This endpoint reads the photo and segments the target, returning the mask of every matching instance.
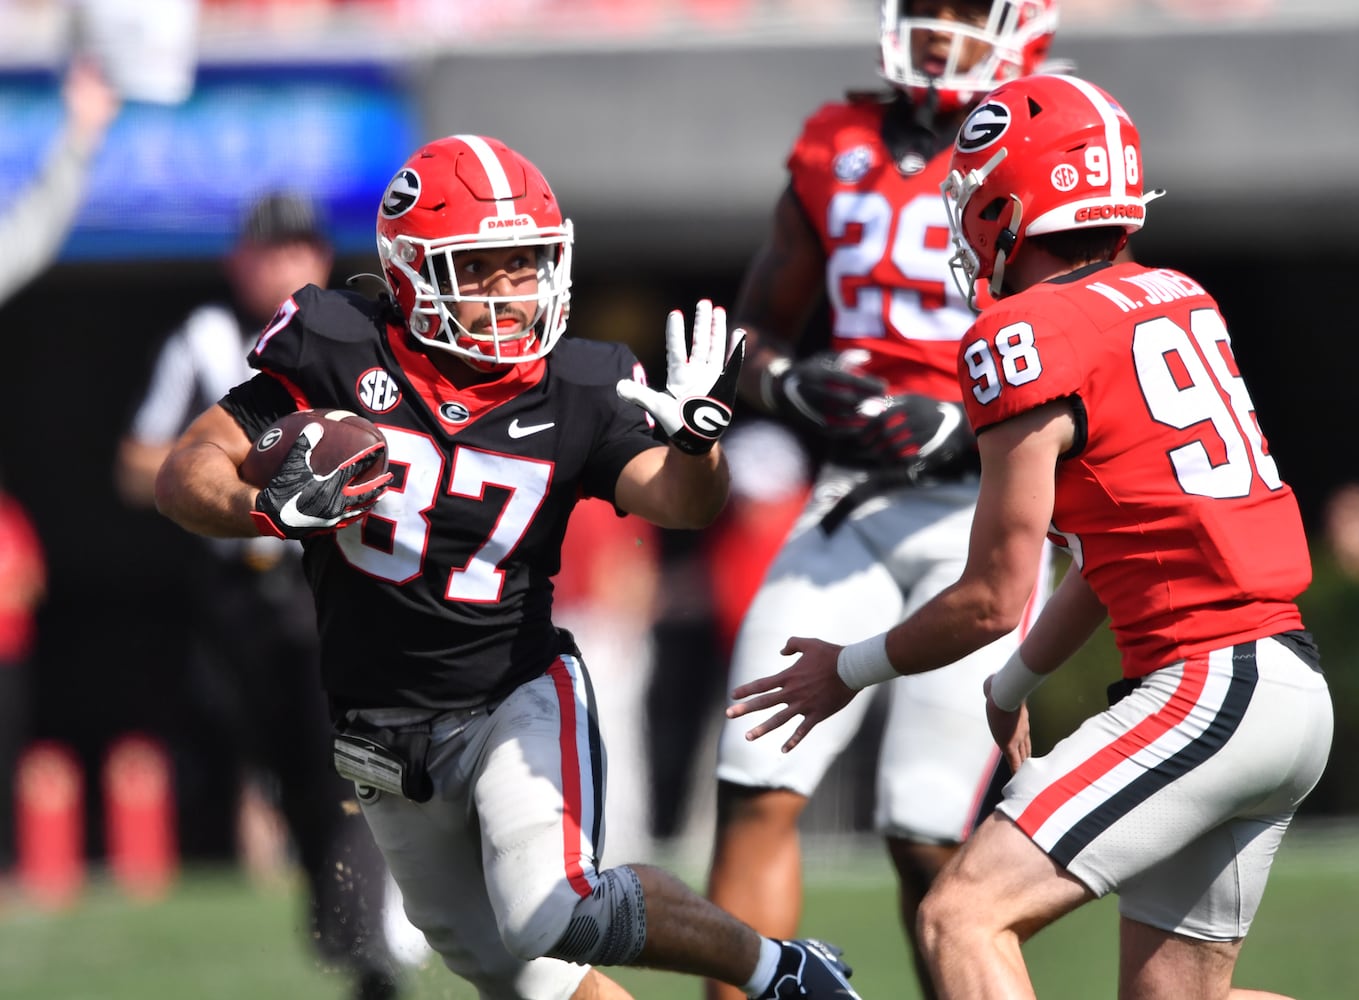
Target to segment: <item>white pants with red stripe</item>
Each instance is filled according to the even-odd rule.
[[[1117,891],[1123,916],[1172,932],[1208,941],[1244,938],[1258,907],[1275,853],[1298,806],[1322,775],[1331,743],[1333,723],[1329,692],[1320,670],[1287,641],[1267,638],[1213,651],[1152,672],[1133,692],[1082,725],[1046,755],[1029,759],[1007,786],[1001,809],[1049,856],[1098,895]]]
[[[590,893],[597,881],[596,861],[603,847],[604,756],[588,674],[578,658],[563,655],[544,675],[520,687],[491,711],[484,709],[448,711],[435,717],[429,760],[435,791],[431,801],[419,805],[398,796],[379,793],[360,796],[364,814],[402,892],[408,916],[452,971],[474,983],[483,1000],[567,1000],[584,976],[588,967],[545,958],[530,960],[518,956],[543,954],[558,942],[578,901]],[[360,715],[376,725],[397,726],[427,719],[430,713],[383,709]]]
[[[844,645],[890,629],[959,578],[966,560],[977,486],[967,483],[896,489],[868,500],[829,536],[819,526],[824,513],[865,473],[829,467],[823,471],[805,509],[770,568],[743,621],[733,655],[728,689],[781,671],[792,662],[779,654],[788,636],[811,636]],[[982,681],[1001,667],[1036,617],[1051,589],[1047,558],[1021,628],[948,667],[878,685],[889,701],[878,766],[875,827],[884,834],[922,842],[957,843],[969,836],[1000,759],[986,720]],[[835,758],[846,748],[864,723],[873,695],[865,692],[813,730],[793,753],[781,753],[781,734],[750,742],[744,738],[756,716],[722,722],[716,778],[750,788],[785,788],[810,797]]]

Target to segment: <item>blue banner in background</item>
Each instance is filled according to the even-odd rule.
[[[62,253],[62,261],[156,259],[219,256],[230,244],[243,209],[259,194],[279,187],[311,195],[320,208],[340,254],[373,252],[377,206],[387,181],[422,140],[415,102],[406,85],[384,67],[345,66],[259,67],[200,66],[193,95],[183,106],[126,103],[97,157],[85,201]],[[55,75],[0,75],[0,213],[39,169],[62,124],[64,109]]]

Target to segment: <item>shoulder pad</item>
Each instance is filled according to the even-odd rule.
[[[386,314],[383,306],[352,292],[322,289],[309,284],[289,298],[258,338],[249,356],[250,365],[301,388],[334,373],[342,366],[357,364],[356,358],[366,359],[374,353],[374,346],[385,336]]]
[[[383,331],[389,318],[387,307],[383,302],[370,299],[356,291],[323,289],[309,284],[292,297],[297,307],[297,317],[293,322],[298,323],[310,334],[324,339],[345,342],[361,341]]]
[[[632,377],[638,361],[629,347],[621,343],[568,337],[560,341],[547,357],[552,370],[558,377],[579,385],[611,386],[620,379]]]

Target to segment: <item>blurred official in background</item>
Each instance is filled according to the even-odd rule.
[[[7,249],[0,257],[0,306],[55,260],[69,233],[85,195],[91,164],[121,106],[121,100],[94,61],[84,56],[73,62],[66,75],[62,92],[66,110],[65,125],[36,177],[7,205],[0,209],[0,245]]]
[[[223,787],[245,792],[252,781],[264,789],[282,813],[309,885],[316,943],[324,959],[354,972],[359,1000],[396,996],[396,984],[382,930],[385,867],[353,799],[352,787],[334,772],[330,758],[330,725],[319,676],[315,615],[296,542],[259,537],[251,539],[204,539],[204,557],[191,570],[193,621],[187,689],[200,742],[188,750],[190,767],[228,766],[233,773],[206,783],[208,800],[191,786],[179,791],[187,809],[222,812],[221,823],[234,824],[239,794],[220,795]],[[198,307],[166,341],[155,364],[148,390],[119,446],[116,474],[119,493],[130,506],[152,507],[155,476],[176,438],[194,417],[252,374],[246,359],[255,339],[279,306],[299,287],[328,284],[333,253],[310,201],[284,192],[261,197],[249,210],[224,265],[233,299]]]

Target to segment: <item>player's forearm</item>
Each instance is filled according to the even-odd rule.
[[[888,631],[845,646],[838,655],[837,671],[844,682],[855,691],[899,676],[918,674],[952,664],[1013,630],[1022,612],[1022,603],[1016,611],[1014,601],[1002,599],[988,587],[963,579],[938,594],[911,616]]]
[[[48,157],[39,176],[19,195],[0,222],[0,238],[6,246],[23,246],[23,252],[7,254],[0,266],[0,302],[8,299],[53,262],[68,235],[81,202],[88,178],[89,155],[76,147],[69,135],[64,134],[59,144]]]
[[[983,585],[961,580],[930,601],[913,616],[888,632],[887,647],[889,657],[898,673],[914,674],[949,665],[1011,632],[1021,620],[1024,602],[1008,599]]]
[[[767,336],[759,322],[747,321],[737,325],[747,333],[746,353],[738,383],[738,392],[743,401],[763,412],[774,413],[776,409],[763,390],[767,370],[771,364],[791,357],[791,346],[778,338]]]
[[[225,452],[212,443],[200,442],[175,449],[162,465],[155,482],[155,500],[158,511],[186,530],[209,537],[251,537],[259,534],[250,516],[258,490],[240,480],[235,467]]]
[[[1026,666],[1037,675],[1051,673],[1078,651],[1107,617],[1107,611],[1074,564],[1046,603],[1042,612],[1021,645],[1020,654]]]
[[[154,505],[156,476],[169,451],[169,445],[149,444],[128,436],[120,442],[115,469],[115,484],[124,503],[137,508],[148,508]]]
[[[815,233],[807,223],[793,194],[787,190],[777,204],[772,230],[752,260],[746,272],[732,310],[732,327],[747,330],[746,356],[738,386],[744,401],[772,413],[774,409],[764,388],[767,380],[766,371],[771,362],[790,359],[822,294],[824,283],[824,258]]]
[[[728,467],[720,445],[716,445],[708,453],[701,455],[687,454],[673,446],[668,446],[656,485],[659,496],[665,498],[666,522],[658,522],[662,527],[685,529],[701,529],[712,523],[723,509],[729,493],[730,479]]]

